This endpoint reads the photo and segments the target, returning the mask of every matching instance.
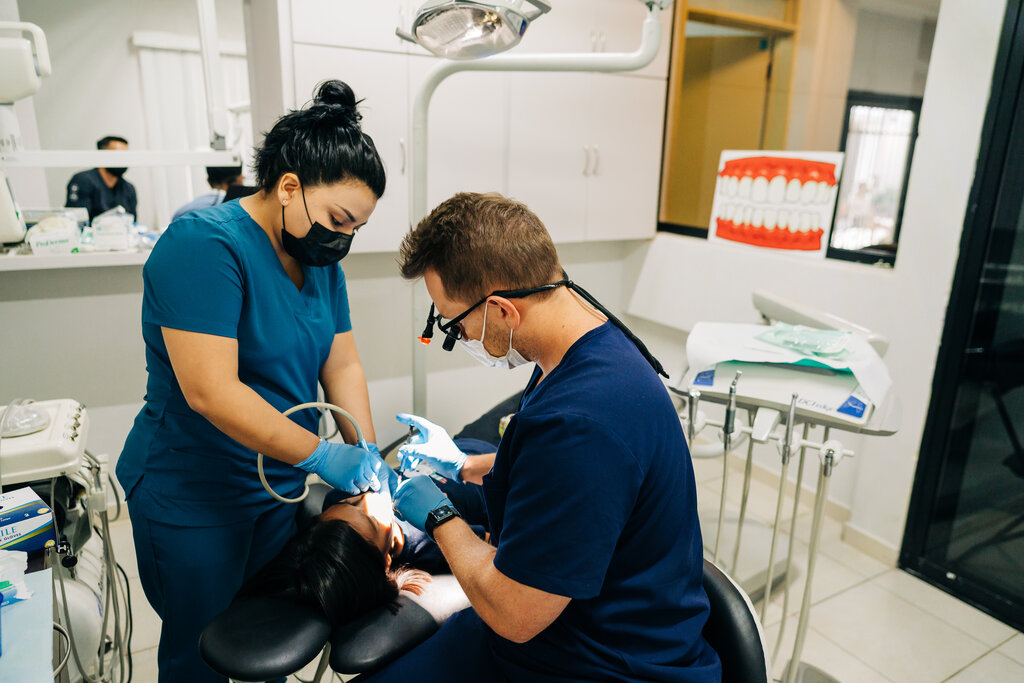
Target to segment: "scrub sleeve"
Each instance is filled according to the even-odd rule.
[[[329,354],[335,333],[351,330],[344,276],[339,266],[304,268],[305,282],[301,291],[288,278],[266,234],[235,201],[183,216],[164,232],[144,268],[143,325],[148,377],[145,406],[138,415],[117,465],[117,477],[126,491],[143,590],[162,622],[158,659],[160,682],[226,680],[207,667],[198,654],[198,638],[205,625],[228,605],[244,581],[280,551],[295,529],[295,507],[274,501],[263,489],[256,472],[255,453],[223,434],[188,406],[172,370],[161,327],[237,339],[239,379],[280,411],[298,403],[316,399],[318,371]],[[306,473],[268,457],[264,465],[269,483],[287,497],[300,492]],[[290,418],[315,434],[318,417],[315,411],[301,411]]]

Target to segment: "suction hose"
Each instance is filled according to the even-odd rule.
[[[347,411],[333,404],[318,401],[300,404],[288,409],[282,414],[286,417],[300,410],[312,408],[331,410],[345,417],[352,425],[356,433],[357,444],[365,449],[367,445],[360,427],[355,418]],[[273,490],[266,478],[263,465],[264,454],[257,452],[257,467],[260,480],[265,490],[275,499],[281,502],[292,504],[301,502],[308,496],[309,490],[308,482],[304,484],[304,491],[298,496],[294,498],[285,498]]]

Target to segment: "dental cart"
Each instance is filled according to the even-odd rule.
[[[760,617],[763,623],[773,585],[785,580],[791,569],[793,545],[806,452],[817,453],[820,463],[813,510],[806,579],[793,652],[783,683],[835,681],[828,674],[800,661],[808,623],[814,569],[830,482],[834,469],[844,457],[854,455],[832,436],[833,431],[878,436],[890,435],[898,431],[902,409],[880,355],[889,342],[860,327],[826,314],[820,314],[773,295],[757,292],[754,303],[768,317],[829,328],[830,333],[793,327],[721,323],[697,323],[687,339],[688,370],[678,385],[668,390],[686,404],[680,415],[694,457],[708,457],[711,448],[723,457],[722,490],[717,514],[700,514],[706,556],[725,568],[754,600],[763,598]],[[781,459],[779,490],[772,527],[746,518],[755,443],[776,443]],[[738,517],[725,514],[731,453],[747,440],[747,452]],[[778,547],[789,465],[796,455],[798,472],[789,525],[789,548],[784,552]],[[811,344],[801,344],[800,335],[813,340],[829,334],[839,350],[819,354],[809,351]],[[708,420],[700,409],[701,402],[724,405],[724,419]],[[717,431],[722,444],[698,444],[698,433],[706,427]],[[766,340],[778,328],[784,328],[781,338],[797,340],[790,345]],[[779,640],[783,637],[789,596],[787,581]],[[808,440],[814,426],[825,428],[821,442]],[[739,417],[739,410],[747,414],[746,424]]]

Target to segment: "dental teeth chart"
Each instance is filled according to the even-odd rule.
[[[823,255],[827,245],[826,237],[832,222],[844,154],[835,152],[777,152],[724,150],[721,155],[709,228],[710,239],[741,243],[755,247]]]

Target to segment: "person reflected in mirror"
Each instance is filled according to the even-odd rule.
[[[103,167],[79,172],[73,175],[67,185],[65,207],[83,207],[87,209],[90,221],[96,216],[119,205],[123,207],[127,213],[137,216],[137,194],[134,185],[123,178],[128,167]],[[125,138],[118,136],[106,136],[96,142],[97,150],[128,150],[128,143]]]
[[[207,181],[212,191],[202,195],[183,205],[173,214],[172,221],[190,212],[222,203],[225,199],[227,191],[231,186],[243,184],[244,180],[241,166],[225,166],[221,167],[207,166]]]

